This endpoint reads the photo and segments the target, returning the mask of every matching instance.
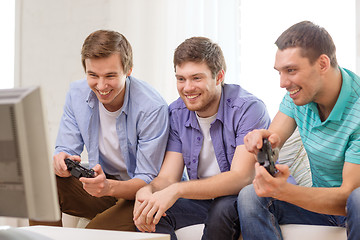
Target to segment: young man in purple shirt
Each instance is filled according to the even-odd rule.
[[[254,169],[255,157],[247,152],[244,146],[243,138],[250,131],[261,128],[268,128],[270,120],[265,106],[263,102],[237,85],[224,84],[226,65],[221,48],[209,39],[201,37],[194,37],[186,40],[177,47],[174,56],[174,65],[180,98],[171,104],[169,108],[170,118],[170,132],[167,149],[163,164],[159,174],[152,182],[137,192],[134,213],[134,221],[139,231],[166,233],[171,234],[171,239],[176,239],[175,230],[190,225],[205,223],[203,239],[239,239],[239,220],[237,214],[237,194],[245,186],[251,183],[254,175]],[[190,181],[180,181],[185,165]]]

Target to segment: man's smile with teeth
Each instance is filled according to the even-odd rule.
[[[186,95],[187,98],[192,99],[193,99],[199,96],[200,95]]]
[[[300,89],[296,89],[288,92],[291,94],[294,94],[300,91]]]
[[[99,94],[102,95],[108,95],[106,94],[110,93],[111,90],[110,90],[106,92],[105,92],[98,90]]]

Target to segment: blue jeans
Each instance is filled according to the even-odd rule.
[[[360,225],[360,188],[355,189],[348,198],[347,205],[347,217],[321,214],[309,211],[289,203],[271,198],[266,198],[258,197],[254,189],[253,185],[249,185],[240,191],[238,199],[238,209],[242,235],[244,240],[263,239],[283,239],[279,224],[299,224],[336,226],[347,227],[348,239],[355,240],[360,240],[360,231],[358,230]]]
[[[213,200],[204,200],[178,199],[173,206],[166,211],[166,216],[161,218],[159,223],[156,226],[156,233],[166,233],[171,235],[171,240],[176,240],[175,230],[188,226],[198,224],[205,224],[202,240],[215,239],[225,239],[223,240],[238,239],[240,234],[240,228],[237,211],[237,196],[226,196],[224,197],[220,197]]]

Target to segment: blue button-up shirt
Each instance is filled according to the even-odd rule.
[[[160,169],[163,159],[169,132],[168,107],[166,103],[160,95],[148,84],[130,76],[126,80],[126,87],[123,106],[119,115],[116,121],[117,134],[119,139],[120,146],[127,168],[128,175],[132,178],[138,178],[143,180],[148,183],[157,175]],[[88,154],[88,158],[90,167],[95,166],[98,162],[101,166],[103,161],[99,155],[99,107],[98,100],[95,94],[89,87],[86,80],[83,80],[72,83],[67,96],[56,142],[55,153],[65,152],[71,155],[81,155],[85,144]],[[110,172],[116,172],[116,169],[110,169]],[[119,180],[119,176],[115,175]]]
[[[243,138],[249,132],[255,129],[267,129],[271,121],[264,103],[253,95],[248,92],[237,85],[229,84],[225,84],[222,88],[222,93],[217,115],[217,117],[211,125],[210,129],[210,133],[217,161],[219,165],[221,172],[229,171],[236,147],[243,144]],[[189,111],[180,97],[169,106],[170,116],[170,133],[168,142],[167,151],[172,151],[182,153],[185,165],[190,179],[197,179],[198,175],[197,171],[200,151],[202,146],[203,136],[201,131],[194,111]]]

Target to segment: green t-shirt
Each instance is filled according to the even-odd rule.
[[[360,78],[352,72],[346,69],[340,68],[342,76],[342,85],[340,94],[335,105],[326,121],[321,122],[316,103],[312,102],[306,105],[300,106],[295,105],[290,96],[286,94],[280,106],[280,111],[294,119],[299,129],[300,134],[309,159],[313,183],[313,187],[339,187],[342,183],[342,173],[344,162],[360,164],[360,102],[359,98],[360,94]]]

